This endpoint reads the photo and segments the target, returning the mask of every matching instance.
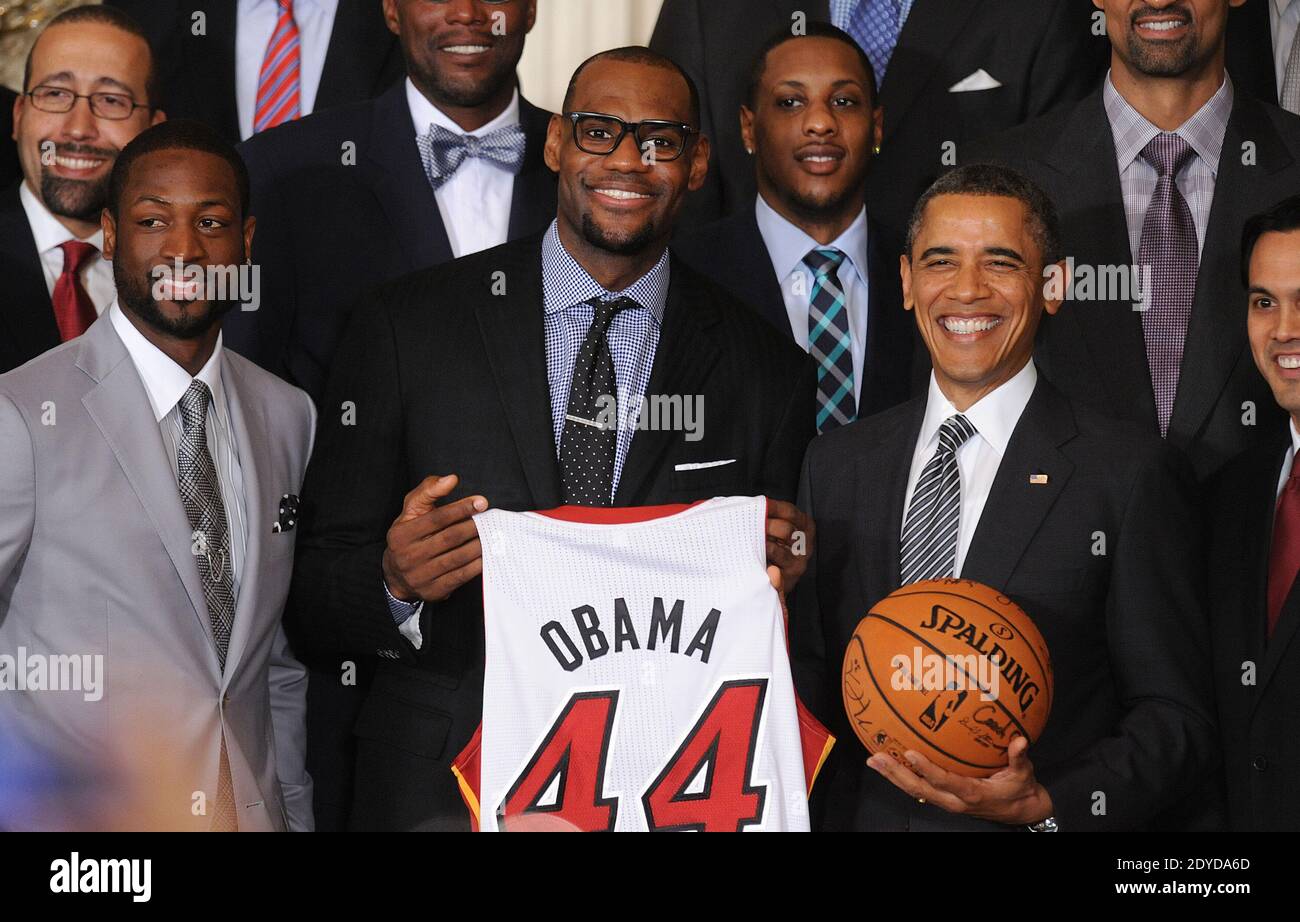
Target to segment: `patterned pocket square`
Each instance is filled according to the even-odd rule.
[[[999,81],[982,68],[981,68],[959,81],[949,88],[948,92],[955,93],[976,91],[993,89],[1003,86]]]
[[[272,532],[277,533],[293,531],[299,516],[300,501],[298,495],[286,493],[281,497],[278,513],[278,520],[272,525]]]

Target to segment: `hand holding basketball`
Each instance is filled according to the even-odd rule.
[[[1028,739],[1019,735],[1008,746],[1009,765],[986,778],[971,778],[947,771],[935,765],[918,752],[909,749],[904,755],[911,767],[905,767],[884,753],[876,753],[866,763],[910,796],[933,804],[951,813],[964,814],[1002,823],[1027,825],[1039,822],[1054,813],[1050,794],[1035,778],[1032,764],[1027,755]]]

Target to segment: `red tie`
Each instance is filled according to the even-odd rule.
[[[82,283],[80,275],[81,270],[91,259],[100,256],[100,251],[92,244],[75,240],[71,240],[59,245],[64,255],[63,271],[56,281],[52,296],[52,305],[61,340],[65,342],[83,334],[97,318],[95,307]]]
[[[278,0],[280,10],[275,27],[267,47],[260,72],[255,104],[253,129],[256,133],[300,117],[300,39],[298,29],[293,18],[292,0]]]
[[[1267,631],[1270,638],[1279,619],[1283,605],[1300,570],[1300,469],[1293,463],[1291,472],[1284,486],[1277,506],[1269,564],[1267,591]]]

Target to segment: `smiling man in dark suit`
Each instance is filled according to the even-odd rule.
[[[381,657],[379,672],[360,716],[354,829],[470,828],[449,764],[480,721],[483,674],[482,558],[472,514],[485,508],[542,509],[567,504],[624,506],[694,501],[718,495],[769,495],[768,554],[790,587],[805,568],[796,531],[810,539],[809,524],[792,503],[803,452],[813,433],[814,373],[808,357],[744,305],[669,254],[667,246],[682,199],[703,182],[709,143],[698,133],[698,99],[688,77],[667,58],[636,47],[603,52],[581,65],[547,137],[546,161],[560,176],[557,218],[544,233],[410,275],[382,289],[354,318],[328,387],[325,407],[353,401],[355,418],[323,413],[317,458],[304,489],[303,552],[295,579],[296,610],[318,642]],[[636,409],[667,404],[680,411],[642,427]],[[613,429],[591,425],[616,394],[620,420]]]
[[[750,60],[769,35],[780,29],[794,33],[807,21],[829,22],[852,35],[870,56],[880,88],[878,104],[883,110],[881,149],[868,186],[868,213],[900,239],[916,198],[951,159],[941,160],[979,136],[1012,126],[1084,95],[1103,71],[1104,42],[1091,32],[1088,0],[689,0],[665,0],[650,46],[676,60],[698,81],[703,99],[703,129],[715,142],[709,183],[684,216],[684,225],[703,223],[748,208],[755,190],[754,176],[741,140],[738,113],[747,93],[747,73],[736,63]]]
[[[158,88],[147,41],[139,25],[120,10],[98,6],[74,7],[51,20],[31,47],[25,69],[24,91],[12,106],[16,146],[24,180],[0,193],[0,335],[0,374],[84,332],[112,303],[114,292],[111,264],[100,257],[104,241],[100,223],[114,160],[130,140],[166,116],[155,106]]]
[[[1300,435],[1300,197],[1293,196],[1247,222],[1243,236],[1242,272],[1248,293],[1247,330],[1254,361],[1291,422],[1267,433],[1265,441],[1228,464],[1208,485],[1211,546],[1210,592],[1220,723],[1223,740],[1229,825],[1236,831],[1300,831],[1300,752],[1294,727],[1300,707],[1300,596],[1294,587],[1300,567],[1300,469],[1295,462]]]
[[[1243,314],[1246,300],[1237,268],[1243,222],[1300,187],[1300,118],[1239,91],[1224,70],[1224,36],[1228,12],[1241,0],[1185,0],[1158,3],[1139,0],[1094,0],[1105,12],[1112,48],[1111,71],[1088,98],[967,149],[963,162],[991,159],[1022,169],[1050,194],[1062,218],[1064,252],[1073,259],[1077,273],[1137,275],[1138,285],[1082,287],[1042,329],[1037,359],[1057,386],[1071,397],[1161,434],[1188,456],[1201,479],[1281,424],[1281,416],[1247,349]]]
[[[254,241],[253,261],[261,267],[261,303],[258,310],[228,314],[223,328],[230,347],[307,390],[319,401],[349,310],[375,286],[419,269],[542,230],[555,216],[555,179],[541,157],[549,114],[529,104],[518,92],[515,70],[536,12],[533,0],[426,2],[422,0],[388,0],[382,5],[389,30],[399,36],[409,76],[376,99],[312,115],[255,136],[240,147],[252,177],[253,199],[264,230]],[[309,753],[322,828],[344,824],[351,790],[351,726],[371,675],[369,661],[352,656],[343,667],[337,658],[312,649],[303,640],[302,651],[312,669]],[[355,668],[355,685],[341,684],[342,671]]]
[[[879,112],[875,107],[875,84],[870,62],[850,36],[825,23],[809,23],[807,36],[794,37],[782,29],[767,42],[751,66],[750,93],[741,109],[742,135],[757,172],[758,194],[748,209],[678,237],[673,248],[684,260],[763,314],[774,326],[812,354],[819,364],[818,431],[824,431],[892,406],[909,397],[911,360],[916,347],[915,328],[901,308],[896,251],[863,205],[874,145],[879,137]]]
[[[395,36],[386,28],[378,0],[106,0],[106,4],[126,10],[143,24],[158,57],[165,109],[173,116],[203,120],[234,145],[271,125],[316,112],[373,98],[402,78],[402,58]],[[283,107],[275,105],[277,85],[297,95],[297,104]]]
[[[253,177],[253,198],[271,233],[258,238],[253,258],[262,270],[261,308],[227,317],[225,329],[230,346],[320,398],[348,309],[369,289],[404,274],[542,230],[555,214],[555,183],[541,156],[549,114],[529,104],[518,92],[515,71],[535,15],[535,0],[458,0],[454,3],[384,0],[388,28],[400,36],[408,77],[374,100],[312,116],[258,136],[240,146]]]
[[[1044,289],[1043,269],[1060,263],[1059,232],[1051,203],[1031,181],[1004,166],[976,165],[949,172],[919,200],[902,266],[904,299],[932,356],[933,372],[927,396],[818,438],[808,449],[798,503],[817,523],[817,547],[791,602],[791,647],[799,693],[842,742],[831,756],[822,828],[886,830],[969,829],[1104,830],[1142,829],[1190,795],[1210,774],[1216,749],[1208,644],[1192,505],[1174,453],[1152,434],[1088,410],[1063,396],[1038,372],[1032,353],[1039,318],[1060,308]],[[868,755],[848,725],[840,687],[840,665],[854,628],[873,604],[903,584],[957,576],[1003,591],[1029,614],[1047,642],[1055,676],[1051,715],[1040,739],[1011,741],[1008,767],[983,780],[953,775],[913,752],[910,770],[884,754]]]

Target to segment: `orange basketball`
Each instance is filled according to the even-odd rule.
[[[851,727],[870,752],[886,752],[905,765],[903,752],[914,749],[940,767],[967,777],[990,776],[1008,763],[1007,747],[1017,734],[1036,741],[1047,721],[1052,701],[1052,669],[1046,644],[1034,624],[1020,607],[995,590],[971,580],[945,579],[919,582],[901,587],[872,607],[856,629],[845,654],[842,677],[843,696]]]

